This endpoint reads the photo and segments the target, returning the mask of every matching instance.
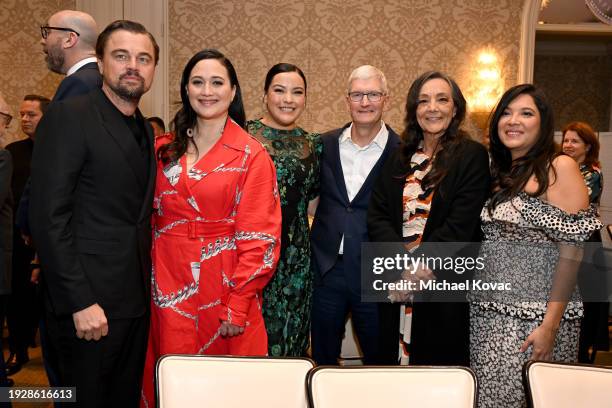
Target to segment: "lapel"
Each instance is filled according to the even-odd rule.
[[[399,139],[396,133],[387,125],[386,125],[389,133],[386,145],[385,146],[381,155],[368,175],[366,179],[358,192],[354,197],[353,202],[357,202],[361,199],[363,195],[370,191],[379,173],[382,166],[383,166],[389,155],[399,143]]]
[[[139,185],[143,190],[146,188],[146,174],[143,170],[148,168],[149,166],[142,157],[139,146],[121,114],[107,98],[103,93],[101,89],[97,89],[92,92],[93,99],[99,113],[104,128],[118,146],[129,166],[132,170]],[[147,131],[147,138],[149,135],[149,131]]]
[[[330,164],[334,174],[334,178],[339,192],[346,203],[349,203],[349,200],[344,177],[341,161],[339,149],[340,140],[344,131],[351,124],[349,123],[345,125],[345,126],[338,130],[338,134],[330,138],[330,149],[331,153],[329,159],[332,163]]]

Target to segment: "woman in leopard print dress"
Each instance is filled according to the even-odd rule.
[[[489,128],[493,192],[481,214],[482,226],[485,237],[480,256],[484,258],[485,267],[476,273],[475,281],[509,284],[510,290],[500,291],[482,290],[470,292],[470,359],[479,382],[479,407],[521,407],[525,405],[525,397],[521,381],[521,368],[528,359],[565,361],[576,361],[582,305],[575,289],[576,263],[570,260],[580,255],[579,243],[585,241],[594,230],[601,228],[594,209],[589,206],[587,191],[576,163],[567,156],[556,156],[554,147],[552,109],[541,92],[531,84],[514,86],[503,95],[494,112]]]

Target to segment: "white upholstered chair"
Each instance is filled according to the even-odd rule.
[[[226,408],[307,408],[306,385],[306,377],[308,372],[314,365],[310,359],[302,358],[241,357],[190,355],[165,355],[158,361],[156,371],[156,387],[158,408],[188,408],[193,407]]]
[[[397,366],[391,367],[351,366],[349,367],[319,367],[311,370],[308,376],[308,392],[312,408],[369,408],[373,407],[432,408],[474,408],[476,403],[476,377],[470,369],[462,367],[413,367]]]
[[[535,408],[612,408],[612,367],[595,366],[591,365],[536,361],[528,361],[523,368],[523,380],[529,405]]]

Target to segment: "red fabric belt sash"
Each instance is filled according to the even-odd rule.
[[[213,238],[231,236],[235,235],[235,227],[234,223],[215,221],[192,220],[180,219],[156,215],[154,217],[154,228],[157,233],[164,228],[169,227],[164,233],[169,235],[186,236],[191,239],[202,238]],[[175,226],[168,227],[175,222]]]

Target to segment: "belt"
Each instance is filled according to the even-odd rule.
[[[225,236],[233,236],[235,233],[235,226],[233,222],[221,221],[213,221],[197,220],[181,219],[157,215],[154,215],[154,228],[157,233],[164,233],[169,235],[186,236],[191,239],[202,238],[215,238]]]

